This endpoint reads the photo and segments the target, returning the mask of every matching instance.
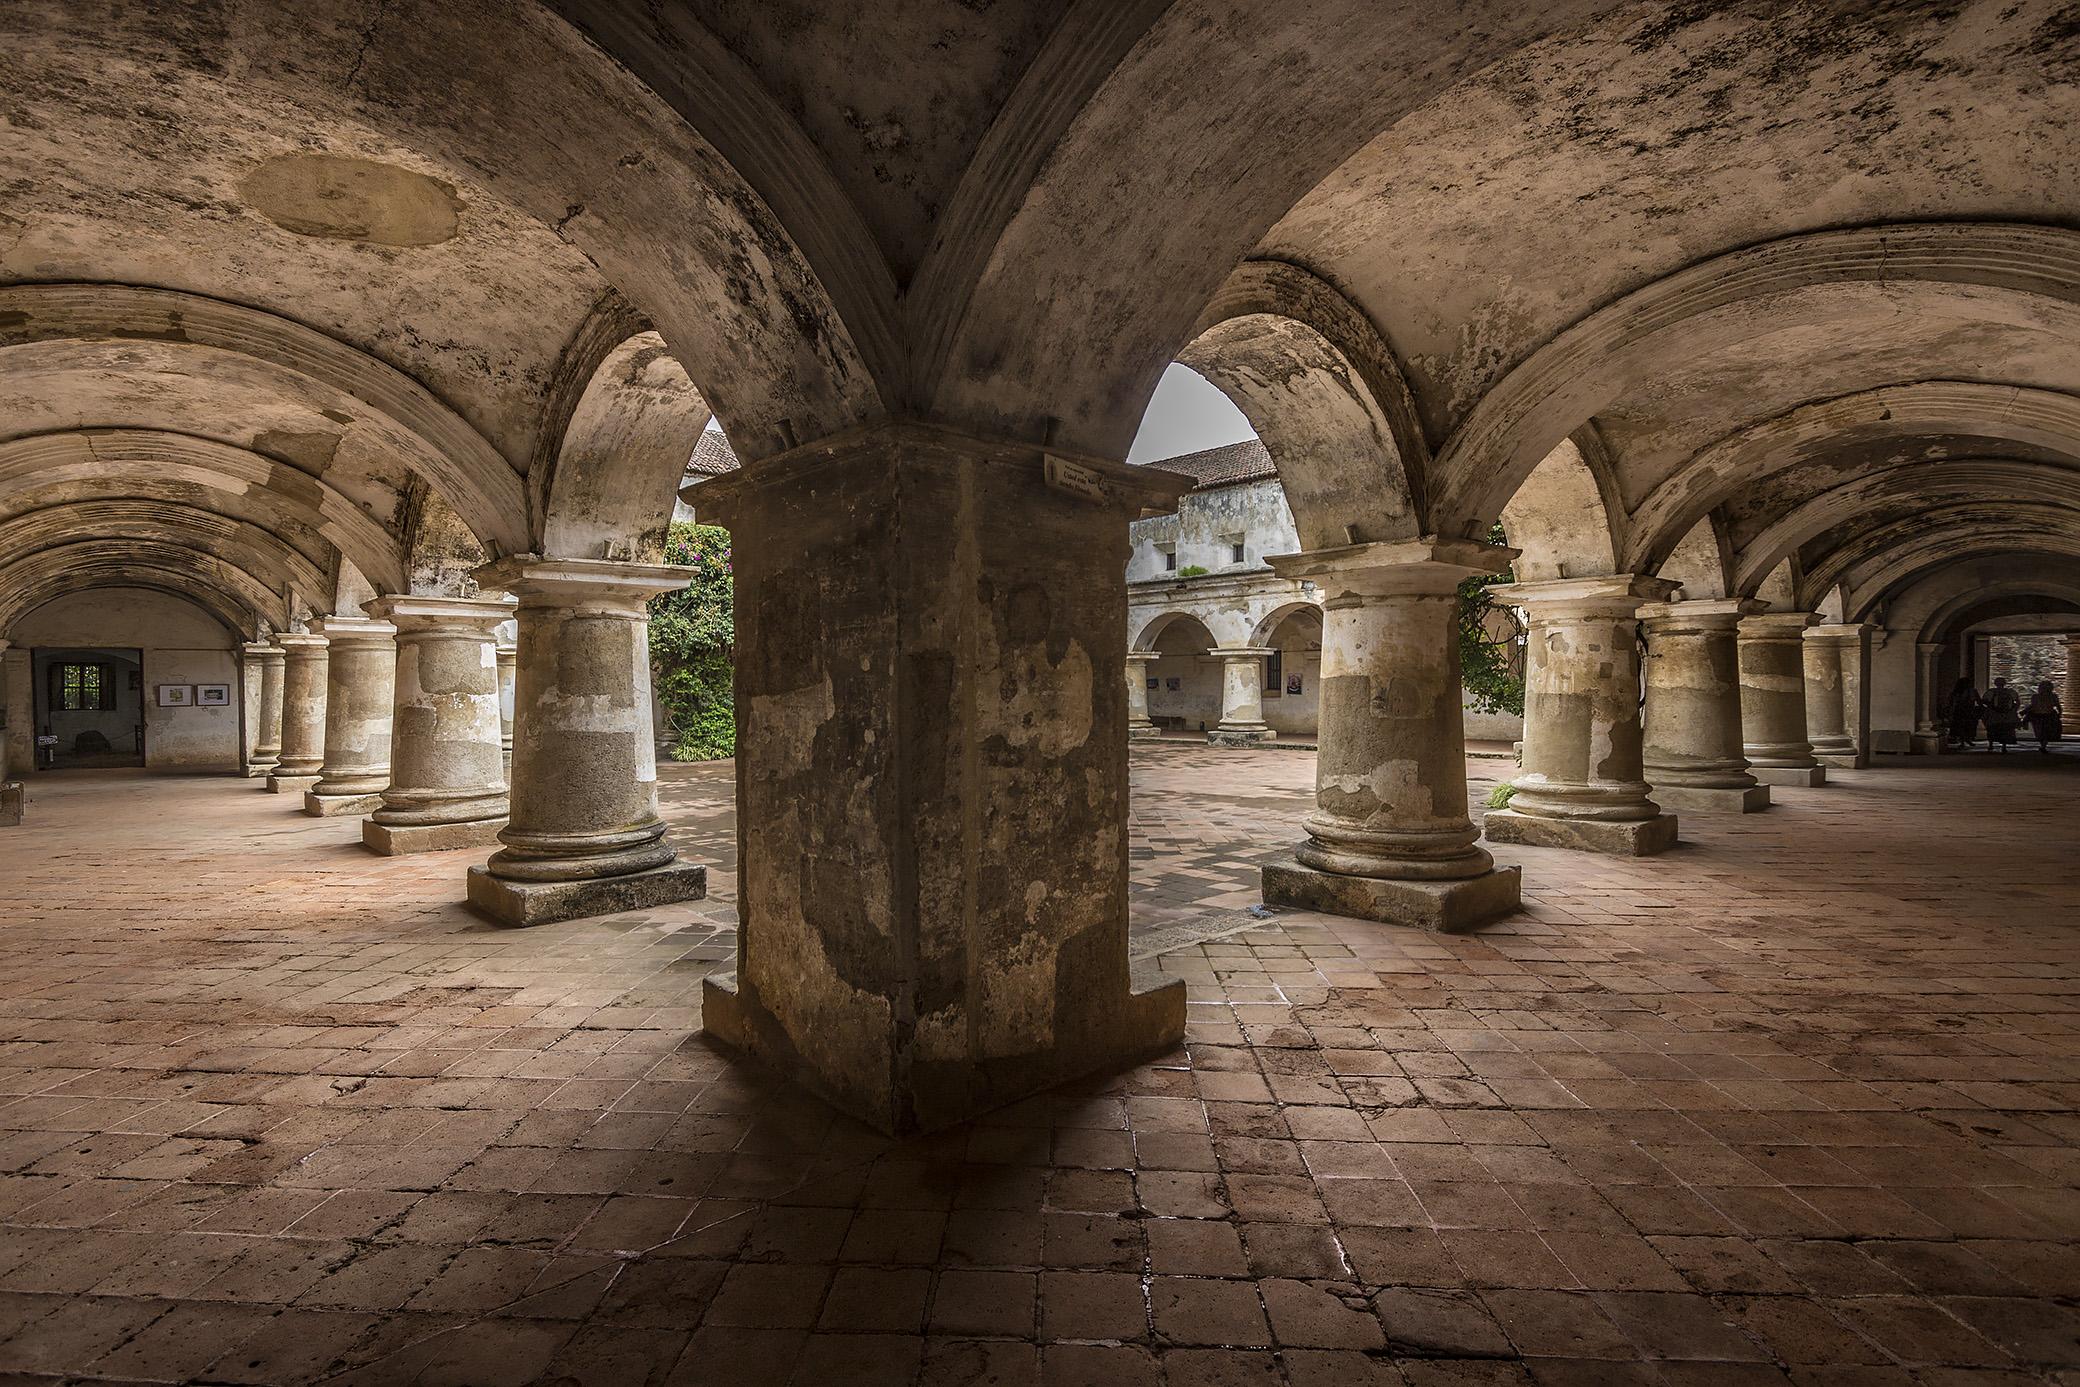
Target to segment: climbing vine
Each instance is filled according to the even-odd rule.
[[[1513,612],[1490,595],[1490,588],[1515,581],[1507,569],[1500,574],[1469,578],[1459,585],[1458,639],[1464,691],[1475,710],[1486,713],[1508,713],[1522,717],[1524,705],[1524,679],[1517,655],[1520,630]],[[1499,545],[1507,543],[1501,525],[1491,528],[1489,542]]]
[[[670,755],[678,761],[710,760],[735,754],[733,687],[733,585],[730,535],[720,527],[674,522],[666,536],[664,562],[689,566],[693,573],[686,588],[657,597],[650,602],[650,639],[654,686],[672,739]]]

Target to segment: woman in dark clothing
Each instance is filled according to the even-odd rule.
[[[2061,739],[2063,715],[2060,701],[2050,680],[2040,682],[2024,714],[2039,745],[2040,752],[2048,754],[2050,743]]]
[[[1979,695],[1970,678],[1966,676],[1958,680],[1948,701],[1947,713],[1950,744],[1954,747],[1970,747],[1975,743],[1983,705]]]
[[[1990,753],[1997,747],[2004,754],[2017,740],[2017,729],[2021,720],[2021,701],[2016,691],[2008,685],[2005,677],[1996,678],[1984,701],[1983,715],[1986,727]]]

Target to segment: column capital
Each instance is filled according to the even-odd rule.
[[[1869,623],[1820,623],[1807,628],[1804,633],[1806,639],[1823,640],[1829,639],[1845,641],[1857,639],[1872,628]]]
[[[1804,631],[1818,620],[1817,614],[1810,612],[1788,611],[1766,611],[1742,619],[1738,628],[1741,638],[1747,640],[1802,639]]]
[[[1933,655],[1938,654],[1946,648],[1944,642],[1916,642],[1915,648],[1918,653],[1925,655]]]
[[[240,652],[249,659],[264,659],[270,655],[281,656],[284,652],[279,645],[268,639],[242,643]],[[4,642],[0,642],[0,648],[4,648]]]
[[[389,642],[394,640],[397,628],[389,622],[372,618],[334,615],[317,619],[312,623],[315,633],[332,645],[343,645],[359,642]]]
[[[328,639],[322,634],[315,632],[298,632],[292,631],[279,634],[275,638],[275,644],[286,652],[301,651],[307,653],[315,649],[321,650],[329,645]]]
[[[469,599],[433,596],[389,595],[364,604],[364,610],[374,619],[391,622],[398,631],[414,632],[443,627],[475,630],[488,634],[489,629],[509,618],[516,605],[511,599]]]
[[[476,569],[472,575],[483,589],[513,594],[521,606],[567,606],[634,617],[645,616],[649,599],[683,588],[689,583],[692,569],[681,565],[645,564],[608,560],[546,559],[538,555],[524,554],[505,557]]]
[[[1502,572],[1517,555],[1517,550],[1475,541],[1427,536],[1405,540],[1369,542],[1293,554],[1266,556],[1266,561],[1281,577],[1314,582],[1330,598],[1346,596],[1440,595],[1450,593],[1465,579]]]
[[[1268,657],[1279,652],[1273,647],[1212,647],[1207,654],[1229,661]]]
[[[1131,663],[1149,663],[1161,658],[1161,652],[1155,651],[1137,651],[1129,650],[1125,658]]]
[[[1710,599],[1700,600],[1644,603],[1638,609],[1637,616],[1649,625],[1665,629],[1691,625],[1704,629],[1732,629],[1743,619],[1762,612],[1766,604],[1754,599]]]
[[[1636,616],[1642,604],[1666,604],[1682,584],[1673,580],[1634,574],[1588,576],[1516,583],[1489,588],[1489,595],[1497,601],[1523,609],[1536,620],[1572,617],[1597,618]]]

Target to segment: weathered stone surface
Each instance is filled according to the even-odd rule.
[[[1787,767],[1752,765],[1751,772],[1760,784],[1772,786],[1797,787],[1817,787],[1827,784],[1826,769],[1817,763],[1807,767]]]
[[[246,680],[258,682],[250,697],[248,705],[255,722],[252,732],[252,742],[243,773],[254,778],[266,776],[276,769],[280,760],[283,716],[283,682],[285,655],[282,647],[266,642],[246,644],[243,668]]]
[[[19,826],[23,820],[26,810],[26,791],[22,781],[0,781],[0,826]]]
[[[323,794],[314,786],[303,795],[303,811],[314,817],[338,817],[365,814],[377,808],[382,802],[380,794]],[[317,785],[325,783],[321,777]]]
[[[704,898],[706,891],[706,867],[677,861],[655,868],[612,876],[563,881],[516,881],[495,876],[485,866],[470,867],[467,878],[467,899],[471,907],[496,923],[516,928],[648,908]]]
[[[319,779],[305,803],[306,812],[319,816],[366,812],[388,781],[396,662],[395,627],[388,622],[359,617],[331,616],[314,623],[314,631],[328,642],[323,762],[319,769]]]
[[[319,778],[315,773],[299,775],[284,775],[278,771],[268,775],[263,788],[270,793],[291,795],[302,799],[318,782]]]
[[[1174,498],[1181,478],[897,425],[808,445],[771,464],[688,489],[688,501],[732,529],[737,589],[741,936],[735,993],[710,990],[708,1026],[884,1131],[941,1127],[1079,1075],[1131,1062],[1177,1042],[1183,1001],[1175,989],[1135,994],[1127,968],[1124,565],[1128,522],[1152,497]]]
[[[1741,706],[1745,754],[1757,782],[1771,784],[1821,784],[1824,779],[1776,776],[1775,771],[1805,772],[1817,767],[1807,729],[1808,709],[1803,632],[1817,620],[1811,612],[1771,612],[1746,617],[1740,621],[1737,646],[1741,687]]]
[[[1357,876],[1321,871],[1294,860],[1269,864],[1262,869],[1262,890],[1268,904],[1450,933],[1463,932],[1515,913],[1521,906],[1521,873],[1517,867],[1498,867],[1473,877],[1450,880],[1412,880]]]
[[[361,839],[363,845],[376,853],[387,856],[493,846],[506,823],[504,818],[459,822],[416,825],[391,825],[372,816],[363,821]]]
[[[1769,787],[1759,783],[1743,787],[1706,787],[1653,783],[1652,798],[1663,809],[1676,812],[1753,813],[1769,808],[1772,802]]]
[[[279,793],[276,784],[307,778],[314,782],[324,761],[328,655],[326,638],[314,633],[290,632],[277,637],[276,642],[284,651],[282,734],[279,760],[269,780],[269,788]],[[296,794],[309,786],[296,786]]]
[[[1644,820],[1600,820],[1529,815],[1510,810],[1490,810],[1483,820],[1483,832],[1490,841],[1534,846],[1569,848],[1626,856],[1647,856],[1665,851],[1677,843],[1677,816],[1663,813]]]
[[[366,605],[368,611],[398,627],[390,779],[372,819],[384,832],[364,835],[364,842],[382,852],[429,850],[427,845],[456,846],[487,844],[506,823],[508,810],[502,742],[501,671],[495,648],[495,630],[510,616],[510,604],[502,601],[392,596]],[[457,828],[457,832],[441,834],[429,830]]]

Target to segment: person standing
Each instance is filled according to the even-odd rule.
[[[1947,714],[1949,743],[1954,747],[1969,748],[1976,742],[1983,705],[1981,698],[1968,675],[1957,681],[1948,700]]]
[[[1984,713],[1990,753],[1997,746],[2003,754],[2017,741],[2016,733],[2021,719],[2021,701],[2016,691],[2009,686],[2005,677],[1997,677],[1985,698]]]
[[[2024,716],[2038,742],[2041,753],[2048,754],[2050,742],[2061,740],[2063,712],[2056,690],[2049,679],[2040,682],[2025,711]]]

